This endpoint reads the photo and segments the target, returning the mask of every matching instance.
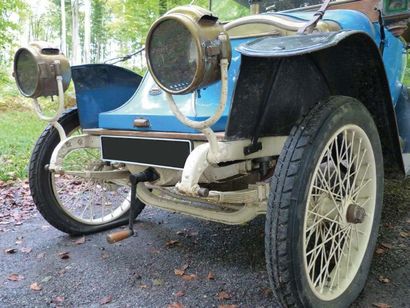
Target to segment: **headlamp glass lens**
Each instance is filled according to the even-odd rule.
[[[16,79],[19,87],[24,94],[30,96],[35,92],[37,86],[38,78],[38,71],[37,64],[32,54],[27,50],[22,50],[19,54],[16,60]]]
[[[175,20],[163,20],[156,28],[152,34],[150,43],[149,56],[152,69],[155,76],[163,86],[172,91],[181,91],[187,88],[193,82],[197,68],[197,47],[193,38],[189,30],[181,23]]]

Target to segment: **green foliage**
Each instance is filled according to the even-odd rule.
[[[5,181],[16,178],[23,178],[27,176],[27,168],[31,151],[38,137],[41,133],[45,126],[45,123],[39,120],[32,111],[12,111],[6,112],[2,111],[0,114],[0,180]]]
[[[12,38],[10,34],[10,30],[14,30],[18,28],[18,21],[13,18],[18,11],[23,11],[24,7],[24,3],[20,0],[2,0],[0,3],[0,46],[4,46],[5,44],[9,44],[12,42]]]

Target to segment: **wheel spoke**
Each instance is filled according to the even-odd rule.
[[[375,185],[373,177],[375,171],[374,157],[369,139],[363,130],[353,125],[349,125],[334,134],[323,151],[312,177],[305,213],[304,234],[304,246],[305,266],[311,288],[318,296],[331,300],[343,292],[349,285],[357,272],[366,249],[371,227],[375,203],[374,195],[375,191]],[[366,211],[364,220],[358,224],[350,224],[347,211],[350,206],[359,206]]]
[[[129,189],[122,186],[126,183],[115,184],[105,180],[97,180],[90,178],[79,177],[66,173],[64,176],[52,173],[52,185],[57,199],[63,210],[70,216],[79,222],[97,225],[112,221],[123,215],[128,210],[130,205],[129,198]],[[99,171],[116,170],[116,167],[108,166],[101,162],[98,156],[97,150],[86,148],[70,152],[64,157],[62,165],[65,171],[79,171],[83,172],[88,171],[98,172]]]

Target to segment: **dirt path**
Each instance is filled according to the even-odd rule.
[[[260,217],[247,226],[234,227],[205,222],[149,208],[144,212],[136,225],[138,235],[122,243],[110,245],[105,242],[105,234],[98,234],[78,239],[72,238],[52,228],[38,215],[27,220],[22,219],[18,225],[4,224],[0,227],[9,231],[0,231],[0,307],[13,307],[31,306],[95,307],[103,303],[110,307],[163,307],[173,303],[180,303],[187,307],[217,307],[223,304],[231,304],[240,307],[274,307],[265,270],[263,235],[264,219]],[[386,185],[385,205],[378,249],[375,255],[367,286],[353,307],[369,307],[376,303],[385,303],[395,307],[410,307],[409,287],[410,283],[409,239],[410,219],[409,211],[410,195],[410,183],[404,184],[398,181],[389,181]],[[15,253],[5,253],[8,248],[15,248]]]

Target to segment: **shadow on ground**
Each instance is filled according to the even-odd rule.
[[[216,307],[222,304],[235,304],[241,307],[269,307],[274,306],[265,269],[263,233],[264,220],[262,216],[246,226],[227,226],[201,221],[147,207],[136,224],[137,236],[121,243],[110,245],[105,242],[105,233],[87,236],[82,243],[52,228],[38,215],[20,225],[0,234],[0,306],[39,306],[90,307],[99,306],[101,301],[112,307],[164,307],[177,301],[187,307]],[[404,307],[410,303],[409,287],[410,283],[409,244],[408,234],[410,223],[409,209],[410,197],[410,182],[390,181],[386,183],[385,205],[379,238],[378,251],[375,255],[367,285],[353,307],[368,307],[375,303],[385,303],[397,307]],[[184,276],[177,276],[174,271],[187,265]],[[30,290],[30,285],[35,282],[42,287],[40,291]],[[11,281],[7,278],[12,274],[19,274],[20,281]],[[8,248],[15,248],[17,253],[11,254],[3,252]],[[217,298],[221,291],[227,292],[225,299]],[[208,279],[209,271],[215,279]],[[68,258],[61,258],[66,251]],[[382,282],[380,276],[389,279]]]

